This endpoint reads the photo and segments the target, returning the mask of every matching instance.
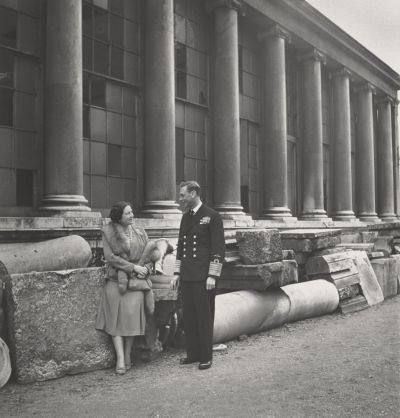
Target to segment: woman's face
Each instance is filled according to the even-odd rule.
[[[127,226],[132,224],[133,223],[134,215],[131,207],[129,205],[124,208],[120,222],[121,225]]]

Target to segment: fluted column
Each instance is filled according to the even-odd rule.
[[[394,212],[394,186],[393,145],[391,107],[392,101],[388,96],[378,103],[378,194],[379,198],[378,213],[380,218],[385,221],[391,221],[397,219],[397,217]]]
[[[333,217],[336,220],[343,220],[356,219],[352,207],[352,182],[351,159],[351,123],[350,100],[350,90],[349,79],[350,73],[345,67],[332,74],[333,82],[333,97],[334,119],[334,139],[333,148],[334,154]]]
[[[213,86],[212,107],[214,174],[214,208],[227,218],[244,215],[240,194],[240,125],[239,102],[238,65],[238,11],[241,6],[241,2],[234,0],[216,0],[208,2],[208,11],[213,13],[214,19],[214,38],[215,55],[213,72],[214,80]]]
[[[174,23],[173,0],[145,0],[145,39],[144,100],[144,116],[145,130],[144,135],[145,165],[144,193],[145,203],[142,212],[149,217],[162,217],[180,214],[176,200],[176,170],[175,147],[175,96],[174,73]]]
[[[376,211],[375,204],[375,172],[374,149],[374,134],[373,111],[373,94],[375,94],[375,89],[370,83],[366,83],[361,86],[357,87],[358,105],[358,116],[356,146],[356,188],[358,211],[358,216],[361,221],[368,222],[375,222],[379,221]]]
[[[321,64],[324,60],[324,56],[315,49],[302,57],[303,67],[303,121],[304,125],[303,146],[303,207],[301,218],[306,219],[316,220],[327,217],[323,204],[323,153],[322,130],[322,109],[321,86]]]
[[[289,38],[289,34],[277,25],[259,36],[264,42],[264,104],[265,138],[263,149],[264,204],[263,217],[277,219],[292,216],[288,204],[287,161],[287,124],[286,91],[285,48],[285,43]]]
[[[45,136],[44,175],[44,197],[41,203],[41,209],[52,211],[91,211],[83,194],[83,151],[82,86],[82,6],[81,1],[71,0],[47,0],[46,51],[44,132]]]

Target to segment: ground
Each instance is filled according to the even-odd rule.
[[[267,332],[229,343],[227,351],[215,354],[213,368],[199,372],[197,365],[179,366],[177,361],[183,354],[182,350],[170,349],[151,363],[138,363],[125,376],[116,376],[112,369],[65,377],[60,379],[27,385],[8,384],[0,390],[0,417],[7,417],[173,417],[396,417],[400,415],[400,295],[375,307],[348,315],[334,314],[290,324]]]

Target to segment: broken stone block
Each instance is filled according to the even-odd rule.
[[[369,260],[376,275],[378,281],[383,293],[384,298],[392,297],[396,295],[398,291],[398,268],[396,260],[392,257],[388,258],[385,258]]]
[[[295,260],[296,254],[295,256],[295,252],[292,250],[283,250],[283,259],[286,260]]]
[[[378,251],[384,253],[386,257],[389,257],[392,252],[393,238],[392,236],[385,236],[381,235],[377,237],[377,238],[374,242],[374,251]]]
[[[103,267],[53,272],[37,272],[11,275],[6,282],[6,303],[9,344],[14,372],[19,384],[56,378],[68,374],[73,374],[108,367],[114,363],[114,354],[109,336],[95,329],[95,321],[105,275]]]
[[[283,283],[281,286],[293,283],[297,283],[298,281],[298,266],[296,261],[294,260],[283,260],[282,262],[284,267],[283,274]]]
[[[375,273],[368,258],[367,253],[363,251],[353,251],[353,260],[357,268],[359,275],[360,282],[359,284],[363,294],[369,306],[372,306],[382,302],[385,299]]]
[[[293,275],[284,276],[284,264],[281,262],[277,262],[273,263],[270,263],[254,265],[228,265],[224,266],[222,276],[218,281],[218,289],[252,290],[264,290],[275,287],[281,287],[286,280],[293,279]]]
[[[282,246],[280,235],[278,230],[264,230],[260,231],[236,231],[236,238],[239,249],[239,255],[242,262],[249,265],[262,264],[280,261],[283,259]]]
[[[303,230],[292,230],[282,231],[281,234],[282,245],[284,249],[293,249],[296,253],[299,251],[308,253],[327,248],[332,248],[340,243],[340,230],[327,229]]]

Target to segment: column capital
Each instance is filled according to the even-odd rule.
[[[330,71],[329,77],[332,79],[336,78],[343,77],[351,78],[352,74],[350,70],[349,70],[345,67],[341,67],[337,69],[331,72]]]
[[[390,105],[395,105],[397,100],[387,95],[384,96],[380,97],[379,96],[377,103],[378,106],[389,104]]]
[[[365,92],[365,91],[369,92],[370,91],[374,96],[376,93],[376,88],[369,82],[365,82],[355,85],[354,90],[357,93],[361,92]]]
[[[209,14],[210,13],[214,12],[215,9],[220,8],[225,8],[237,10],[239,14],[243,15],[244,13],[244,4],[242,0],[208,0],[206,4],[206,10]]]
[[[318,61],[322,63],[324,65],[326,65],[326,56],[318,50],[316,48],[312,48],[312,49],[298,55],[298,59],[300,62],[313,61]]]
[[[260,31],[258,34],[258,39],[259,41],[263,41],[270,37],[276,37],[281,38],[288,42],[289,43],[291,43],[291,36],[289,32],[285,30],[282,26],[281,26],[277,24],[264,31]]]

